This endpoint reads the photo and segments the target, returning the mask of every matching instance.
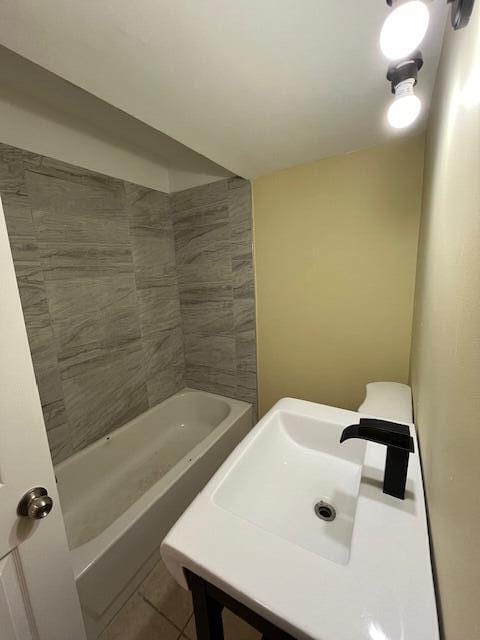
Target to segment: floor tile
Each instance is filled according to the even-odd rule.
[[[125,605],[116,616],[100,637],[99,640],[174,640],[179,636],[179,631],[167,620],[152,607],[142,599],[139,595],[135,594]]]
[[[170,575],[162,561],[160,561],[146,578],[139,590],[140,594],[180,629],[184,627],[192,613],[192,603],[190,593],[180,587]]]

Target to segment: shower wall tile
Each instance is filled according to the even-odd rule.
[[[57,280],[68,281],[72,279],[79,280],[86,278],[94,278],[133,273],[133,268],[131,250],[128,245],[90,244],[62,242],[53,243],[43,242],[39,237],[39,251],[44,277],[47,282]]]
[[[183,364],[183,341],[181,328],[179,327],[172,331],[167,331],[159,332],[143,339],[144,359],[148,380],[158,375],[161,371],[168,369],[173,369]]]
[[[114,244],[129,244],[129,225],[120,187],[110,185],[106,180],[104,184],[83,184],[30,171],[26,171],[26,180],[33,208],[33,218],[40,241],[49,243],[62,242],[67,238],[69,243]]]
[[[169,369],[159,371],[147,380],[147,384],[150,407],[152,407],[169,397],[180,390],[185,386],[183,362],[182,365],[176,366]]]
[[[32,358],[53,460],[59,462],[187,385],[256,403],[255,305],[252,249],[250,184],[242,179],[225,180],[170,195],[15,148],[0,144],[0,187]]]
[[[233,398],[237,398],[237,385],[236,372],[203,365],[187,365],[185,372],[185,381],[187,386],[213,393]]]
[[[184,333],[188,334],[192,333],[201,333],[209,335],[229,334],[233,333],[233,292],[231,283],[197,283],[181,285],[180,290]]]
[[[58,365],[56,348],[49,313],[48,303],[35,228],[33,221],[31,203],[25,179],[24,164],[29,157],[31,166],[39,165],[39,156],[0,143],[0,191],[11,247],[32,359],[39,392],[41,399],[47,433],[54,460],[58,462],[72,453],[69,431],[65,419],[65,410],[62,385]]]
[[[251,210],[251,188],[249,182],[244,181],[244,184],[229,189],[228,194],[229,212],[231,224],[232,257],[235,258],[245,256],[250,259],[250,264],[253,265],[252,256],[252,233]]]
[[[160,192],[141,186],[126,182],[125,184],[126,200],[126,205],[129,212],[131,226],[157,227],[171,229],[171,225],[170,200],[168,194]]]
[[[180,308],[175,261],[173,226],[169,195],[0,144],[0,187],[34,367],[53,460],[58,462],[182,388],[184,364]]]
[[[236,375],[237,391],[237,397],[256,405],[257,399],[257,386],[256,373],[237,371]]]
[[[205,282],[218,282],[231,280],[230,226],[228,220],[208,224],[183,226],[182,224],[175,226],[175,252],[179,279],[180,283]]]
[[[180,296],[185,355],[185,381],[190,386],[256,403],[255,301],[252,244],[251,195],[249,182],[241,179],[231,179],[173,194],[172,201],[177,266],[180,285]]]
[[[227,200],[228,188],[228,180],[220,180],[209,184],[180,191],[172,194],[172,211],[175,222],[180,216],[186,215],[194,209],[207,206],[207,207],[219,202],[224,202]]]
[[[175,260],[175,249],[173,240],[173,236],[170,229],[166,229],[154,227],[131,227],[131,241],[133,261],[135,265],[135,272],[140,280],[147,282],[157,278],[176,275]]]
[[[64,318],[74,317],[78,314],[100,313],[108,310],[113,307],[118,309],[131,308],[135,306],[136,302],[134,273],[128,273],[98,277],[87,277],[75,278],[75,286],[71,285],[71,280],[53,280],[45,283],[51,317],[55,320],[60,320]]]
[[[256,370],[256,344],[255,331],[248,331],[236,333],[235,338],[235,358],[237,370],[249,372],[255,374]]]
[[[138,310],[142,335],[147,336],[153,333],[178,328],[181,324],[180,305],[178,288],[175,277],[166,277],[150,281],[149,285],[143,288],[141,279],[137,278],[137,290]]]
[[[81,366],[68,370],[66,375],[62,374],[65,402],[70,425],[73,448],[76,451],[82,448],[143,412],[149,408],[144,372],[142,347],[139,340],[125,347],[112,350],[108,355],[97,360],[83,362]]]
[[[137,296],[137,307],[142,340],[143,356],[149,406],[153,406],[179,390],[184,386],[183,378],[184,362],[180,306],[175,258],[175,247],[169,195],[126,183],[127,208],[129,212],[133,258]]]
[[[70,430],[63,400],[64,399],[42,406],[43,415],[47,430],[47,435],[52,458],[55,462],[59,462],[73,454],[73,449]]]
[[[235,366],[234,362],[235,352],[235,338],[232,336],[216,335],[212,336],[197,334],[187,334],[184,336],[185,352],[185,357],[187,365],[204,365],[230,371],[234,370]]]

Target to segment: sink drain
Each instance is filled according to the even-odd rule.
[[[334,507],[330,504],[324,501],[320,501],[314,505],[314,509],[316,516],[325,521],[329,521],[329,522],[334,520],[336,516],[336,511]]]

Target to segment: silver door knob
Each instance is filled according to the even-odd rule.
[[[41,519],[47,516],[50,512],[53,506],[53,500],[49,497],[46,489],[42,487],[37,487],[30,490],[23,496],[18,505],[17,511],[18,515],[34,519]]]

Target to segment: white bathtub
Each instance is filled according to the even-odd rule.
[[[55,470],[74,571],[89,638],[95,638],[140,583],[159,557],[159,544],[170,528],[228,455],[252,427],[252,407],[247,403],[203,392],[186,389],[170,398],[57,465]]]

